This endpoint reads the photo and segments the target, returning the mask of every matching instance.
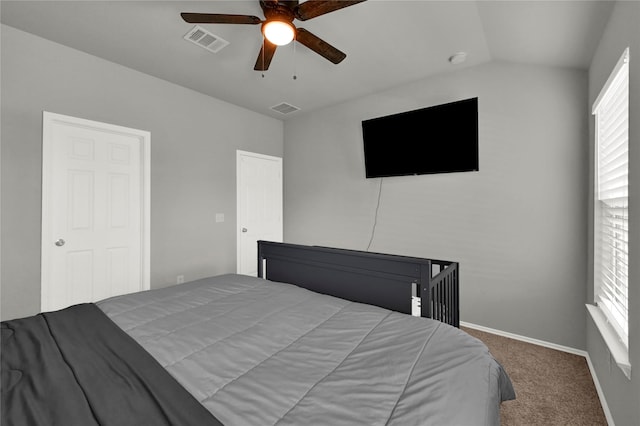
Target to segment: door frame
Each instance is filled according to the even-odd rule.
[[[241,189],[240,182],[240,172],[241,168],[240,165],[242,157],[252,157],[272,161],[276,161],[280,163],[280,169],[282,173],[282,165],[283,159],[281,157],[240,150],[236,150],[236,244],[237,248],[236,259],[236,272],[240,273],[241,254],[241,241],[242,235],[240,219],[241,205],[241,200],[240,193]],[[283,184],[284,182],[282,178],[280,191],[284,192]],[[281,215],[281,219],[282,229],[284,229],[283,219],[283,215]],[[283,205],[281,210],[284,210]]]
[[[122,134],[136,137],[140,140],[141,146],[140,158],[141,164],[141,252],[141,290],[150,290],[150,171],[151,165],[150,132],[81,118],[43,111],[42,146],[42,203],[41,256],[41,311],[46,311],[50,293],[52,289],[51,274],[51,268],[53,244],[54,239],[52,217],[53,208],[52,179],[54,169],[52,160],[55,149],[53,141],[53,124],[81,127],[108,133]]]

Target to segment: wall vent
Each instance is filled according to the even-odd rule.
[[[196,24],[184,37],[184,39],[212,52],[216,53],[229,44],[229,42],[211,33],[205,29],[197,25]]]
[[[282,114],[288,114],[299,110],[301,109],[297,107],[292,105],[285,102],[284,102],[277,105],[271,107],[271,109],[278,112]]]

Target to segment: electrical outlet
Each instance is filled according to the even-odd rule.
[[[179,284],[185,283],[184,282],[184,275],[178,275],[176,279],[176,283]]]

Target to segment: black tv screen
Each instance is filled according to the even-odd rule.
[[[362,121],[366,178],[474,171],[479,171],[478,148],[478,97]]]

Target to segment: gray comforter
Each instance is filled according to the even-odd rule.
[[[458,426],[499,425],[499,402],[515,397],[509,377],[480,341],[449,325],[315,293],[298,287],[242,275],[229,274],[200,280],[178,286],[115,297],[96,303],[104,312],[148,351],[198,400],[226,425],[418,425]]]

